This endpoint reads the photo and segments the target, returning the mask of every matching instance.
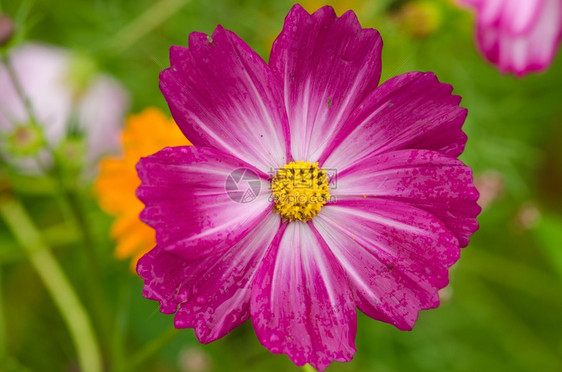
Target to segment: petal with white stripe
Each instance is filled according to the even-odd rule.
[[[283,104],[281,84],[269,67],[246,43],[233,33],[218,26],[212,36],[200,33],[192,33],[189,37],[189,48],[175,46],[170,48],[170,57],[171,67],[164,70],[160,76],[160,87],[167,101],[174,119],[182,131],[195,146],[212,147],[236,157],[256,166],[266,172],[271,169],[276,169],[287,162],[289,143],[288,125]]]
[[[331,7],[323,7],[310,16],[298,3],[291,10],[286,18],[283,30],[273,45],[270,61],[270,65],[283,84],[284,90],[284,100],[288,115],[291,133],[291,151],[294,159],[314,162],[333,138],[332,136],[363,99],[377,87],[381,72],[381,58],[382,40],[377,30],[362,28],[353,12],[349,11],[338,18]]]
[[[273,353],[285,353],[297,365],[308,363],[323,371],[332,361],[350,361],[355,351],[354,340],[356,329],[355,305],[343,273],[327,246],[313,226],[300,222],[284,224],[271,246],[257,273],[252,290],[251,310],[252,322],[260,342]]]
[[[342,267],[354,291],[358,308],[371,317],[392,324],[403,330],[408,330],[413,327],[420,310],[438,307],[439,301],[437,290],[448,284],[448,269],[460,256],[458,241],[437,218],[426,212],[400,202],[374,199],[337,201],[337,204],[324,206],[320,214],[312,222],[330,248],[333,255]]]

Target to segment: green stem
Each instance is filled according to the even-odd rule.
[[[1,362],[7,359],[7,347],[6,343],[7,337],[5,324],[4,311],[4,300],[3,293],[2,276],[1,265],[0,268],[0,362]]]
[[[75,190],[67,185],[65,181],[63,169],[59,158],[49,143],[45,141],[45,147],[49,154],[53,160],[53,171],[60,190],[64,190],[64,196],[75,218],[77,224],[83,235],[84,244],[87,249],[88,260],[92,266],[92,271],[96,271],[98,267],[97,258],[94,252],[93,236],[86,221],[84,213],[77,194]],[[20,100],[24,105],[27,114],[32,124],[41,129],[30,100],[28,99],[10,60],[9,56],[5,55],[3,59],[4,64]]]
[[[135,19],[115,34],[106,48],[117,54],[124,51],[133,45],[145,35],[149,33],[170,17],[178,12],[178,11],[191,0],[161,0],[147,9]]]
[[[125,370],[135,371],[148,359],[166,345],[172,340],[177,337],[180,332],[176,329],[174,327],[170,327],[160,335],[149,343],[145,344],[143,348],[139,350],[130,358],[128,363]]]
[[[59,310],[68,328],[78,355],[79,363],[83,372],[102,372],[101,354],[94,334],[91,322],[84,307],[80,302],[69,281],[57,261],[43,241],[38,231],[24,209],[20,202],[11,197],[3,195],[0,198],[0,214],[18,241],[25,250],[32,265],[38,274]]]
[[[115,321],[112,344],[113,348],[112,353],[112,363],[111,361],[112,371],[124,371],[127,363],[125,355],[125,342],[124,337],[128,324],[129,315],[130,295],[129,287],[122,282],[121,283],[118,295],[119,300],[118,300],[115,313]]]
[[[64,209],[71,212],[74,222],[81,232],[86,260],[87,278],[86,283],[89,296],[92,300],[90,303],[97,328],[101,331],[104,339],[109,339],[111,333],[109,328],[109,314],[107,311],[109,308],[106,303],[103,290],[100,285],[99,279],[100,267],[98,258],[95,251],[95,244],[92,233],[90,229],[77,191],[65,181],[65,177],[64,170],[59,158],[54,150],[49,143],[45,141],[45,148],[53,160],[53,165],[52,170],[60,192],[57,196],[66,204]],[[15,88],[20,100],[24,103],[27,115],[34,126],[40,127],[31,102],[27,97],[25,93],[9,57],[6,54],[3,59],[6,69]],[[110,351],[110,349],[107,343],[103,343],[105,353]]]
[[[89,226],[84,209],[82,205],[77,191],[72,189],[67,188],[64,192],[65,194],[65,198],[71,210],[77,225],[82,234],[82,238],[89,264],[90,275],[94,275],[99,272],[100,267],[98,258],[95,252],[95,244],[92,233]],[[58,183],[63,184],[62,178]]]
[[[6,70],[12,82],[18,96],[24,105],[26,111],[28,115],[30,121],[33,126],[37,127],[38,123],[35,116],[31,105],[31,101],[27,97],[20,82],[7,54],[3,56],[3,62],[6,68]]]
[[[316,371],[310,364],[306,364],[302,367],[303,371],[308,372],[316,372]]]
[[[92,235],[83,216],[81,208],[74,191],[69,189],[64,180],[64,174],[59,160],[50,144],[45,141],[45,146],[49,154],[53,160],[53,170],[55,178],[61,189],[65,191],[65,197],[76,219],[77,224],[83,233],[84,244],[89,250],[93,250]],[[35,113],[30,100],[28,98],[21,84],[9,57],[6,55],[3,59],[4,64],[20,100],[24,105],[27,114],[33,126],[39,127],[39,122],[37,121]],[[95,263],[98,262],[93,254],[89,254],[89,258]]]

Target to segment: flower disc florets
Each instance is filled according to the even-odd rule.
[[[275,203],[274,210],[284,218],[290,221],[300,221],[307,222],[317,215],[322,207],[330,197],[329,188],[326,171],[318,168],[318,163],[313,163],[300,161],[298,162],[291,162],[280,168],[272,179],[271,185],[273,200]]]

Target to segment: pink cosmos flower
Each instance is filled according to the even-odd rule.
[[[189,48],[173,46],[170,51],[171,67],[162,72],[160,85],[176,122],[194,146],[167,148],[140,161],[137,167],[142,183],[136,193],[146,206],[140,217],[156,230],[157,246],[138,261],[137,271],[145,282],[143,296],[159,301],[161,313],[174,314],[176,328],[194,328],[199,341],[206,343],[218,339],[250,318],[260,342],[273,353],[285,353],[297,365],[308,363],[321,370],[334,361],[350,361],[355,351],[356,307],[369,316],[408,331],[414,326],[419,310],[438,307],[438,290],[448,285],[448,268],[459,259],[460,250],[477,228],[478,204],[470,168],[455,158],[462,152],[467,138],[461,129],[467,113],[450,86],[439,82],[433,73],[411,72],[391,79],[380,85],[382,39],[376,30],[362,28],[351,10],[338,18],[331,7],[324,7],[311,15],[296,4],[288,15],[267,64],[235,34],[218,26],[212,36],[193,32],[189,37]]]
[[[502,72],[515,74],[521,76],[533,71],[541,71],[547,68],[554,58],[562,36],[562,0],[456,0],[462,3],[475,7],[477,11],[477,30],[476,35],[480,49],[486,58],[491,62],[497,65]]]

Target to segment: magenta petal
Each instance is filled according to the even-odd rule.
[[[223,254],[210,256],[200,260],[187,260],[167,252],[159,247],[155,248],[139,260],[137,271],[145,283],[143,294],[146,298],[160,301],[162,313],[176,313],[175,320],[175,328],[193,328],[200,342],[208,343],[222,337],[249,318],[250,310],[251,285],[257,268],[279,228],[280,220],[278,215],[270,213],[256,228],[237,244]]]
[[[171,67],[163,71],[160,76],[160,87],[169,105],[173,117],[186,136],[194,145],[212,147],[235,156],[265,171],[276,168],[286,163],[289,146],[288,126],[283,102],[282,89],[280,83],[266,63],[243,41],[233,33],[219,26],[211,37],[201,33],[191,33],[189,39],[189,48],[175,46],[170,49]]]
[[[377,87],[381,71],[381,56],[382,40],[377,30],[369,29],[362,29],[354,13],[350,11],[338,18],[331,7],[327,6],[310,15],[299,5],[295,5],[286,18],[283,30],[273,45],[270,61],[270,65],[283,83],[284,89],[284,99],[291,130],[291,152],[295,160],[315,161],[329,142],[332,136],[369,93]]]
[[[392,78],[384,83],[362,103],[333,139],[331,145],[320,158],[321,163],[326,159],[323,166],[327,168],[335,168],[340,172],[364,158],[392,150],[405,149],[426,149],[438,151],[455,158],[463,151],[467,136],[461,130],[467,113],[466,109],[459,107],[460,96],[451,95],[452,86],[439,82],[434,73],[411,72]]]
[[[142,182],[137,191],[137,196],[145,204],[145,208],[140,215],[141,219],[156,230],[156,241],[161,248],[188,259],[192,259],[230,248],[258,224],[272,209],[272,205],[268,198],[268,187],[267,176],[243,161],[214,149],[191,146],[166,148],[157,153],[140,160],[137,166],[138,173]],[[237,183],[229,183],[231,174]],[[252,192],[257,195],[245,195]]]
[[[354,340],[356,329],[355,306],[344,275],[340,267],[316,230],[309,224],[296,222],[283,225],[262,263],[256,276],[252,290],[251,310],[253,323],[257,336],[262,344],[274,353],[285,353],[297,365],[308,363],[323,371],[332,361],[350,361],[355,351]]]
[[[140,258],[137,263],[137,274],[146,282],[143,291],[143,297],[150,299],[155,300],[160,302],[160,312],[167,314],[172,314],[176,312],[179,304],[187,300],[189,296],[188,273],[191,271],[190,262],[178,256],[169,253],[157,246]]]
[[[390,323],[403,330],[410,330],[416,321],[419,310],[437,307],[439,303],[438,290],[448,284],[448,269],[459,257],[460,251],[457,240],[435,216],[401,202],[373,199],[339,201],[334,205],[326,205],[312,222],[331,249],[355,290],[356,300],[359,308],[370,317]]]
[[[429,212],[439,218],[458,239],[461,247],[468,245],[470,235],[478,229],[476,218],[481,209],[476,203],[479,194],[473,184],[472,172],[470,168],[457,159],[448,157],[438,152],[425,150],[400,150],[370,157],[343,172],[338,174],[337,189],[330,192],[338,201],[342,199],[372,197],[402,201]]]

